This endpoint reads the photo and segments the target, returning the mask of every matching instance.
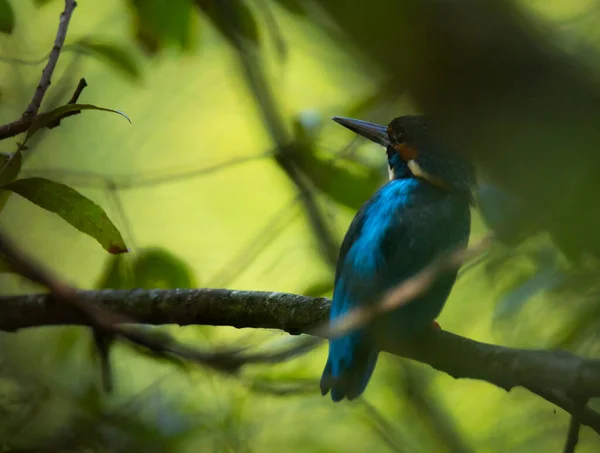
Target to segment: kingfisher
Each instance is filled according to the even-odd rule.
[[[470,231],[470,211],[476,179],[475,168],[467,158],[451,152],[431,135],[425,116],[403,116],[394,119],[386,126],[350,118],[332,117],[334,121],[385,148],[390,178],[361,208],[353,219],[341,245],[336,268],[333,299],[329,321],[334,322],[354,309],[376,303],[388,291],[420,271],[439,255],[467,247]],[[409,302],[378,317],[367,326],[343,336],[329,341],[329,353],[320,384],[322,396],[330,392],[333,401],[353,400],[363,393],[373,373],[379,353],[386,344],[407,338],[437,325],[436,321],[456,280],[458,269],[443,272],[426,292]]]

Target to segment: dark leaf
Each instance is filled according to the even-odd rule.
[[[523,209],[519,199],[500,187],[489,183],[485,183],[480,185],[476,192],[476,198],[478,207],[484,221],[489,228],[494,231],[496,238],[508,244],[514,244],[519,242],[522,238],[523,226],[527,220],[527,216]]]
[[[298,165],[317,188],[339,203],[356,210],[360,208],[365,201],[369,199],[382,183],[382,179],[379,170],[352,162],[329,159],[309,152],[298,156]]]
[[[0,32],[4,33],[9,34],[13,31],[15,18],[14,12],[10,3],[6,0],[0,0]]]
[[[138,41],[147,52],[154,53],[163,47],[174,44],[181,50],[188,50],[193,47],[195,32],[195,20],[192,0],[129,0],[135,19],[135,34]]]
[[[238,44],[240,39],[244,39],[253,44],[258,44],[259,38],[259,34],[258,25],[253,13],[247,2],[243,0],[231,0],[227,2],[223,2],[216,0],[195,0],[198,6],[207,17],[218,29],[224,37],[234,45]]]
[[[21,152],[9,153],[11,154],[0,153],[0,186],[10,182],[14,181],[18,175],[20,171],[22,163],[22,157]]]
[[[123,253],[128,251],[121,235],[115,226],[110,220],[102,208],[75,190],[65,185],[42,178],[28,178],[12,182],[1,188],[16,193],[43,208],[60,216],[78,230],[94,238],[110,253],[116,254]]]
[[[186,263],[165,249],[157,248],[153,248],[142,251],[136,258],[133,263],[134,285],[137,288],[145,288],[149,289],[154,288],[168,289],[185,288],[193,288],[197,287],[193,273]]]
[[[55,122],[70,113],[77,112],[83,110],[97,110],[115,113],[121,115],[131,123],[131,121],[128,116],[121,112],[116,110],[96,106],[90,104],[66,104],[51,111],[42,114],[37,117],[27,132],[25,139],[25,142],[38,131],[50,124]]]
[[[82,53],[86,54],[104,61],[120,72],[124,74],[133,80],[139,80],[141,77],[141,70],[134,56],[123,47],[113,43],[97,41],[92,39],[83,39],[74,43],[75,48]]]
[[[380,170],[360,163],[341,159],[337,156],[326,157],[317,152],[314,142],[317,138],[317,133],[321,123],[318,117],[306,113],[297,118],[294,124],[294,135],[300,152],[294,156],[295,162],[302,171],[312,182],[317,188],[339,203],[356,210],[360,208],[365,201],[369,199],[382,183]]]

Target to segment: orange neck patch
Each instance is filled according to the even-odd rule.
[[[404,144],[397,144],[393,146],[399,153],[401,157],[404,161],[408,161],[416,159],[418,155],[418,152],[416,148],[410,147]]]

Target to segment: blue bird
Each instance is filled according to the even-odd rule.
[[[439,255],[467,245],[470,232],[470,206],[473,202],[472,190],[476,182],[474,166],[463,157],[448,152],[433,139],[423,116],[405,116],[394,119],[387,127],[354,119],[333,117],[336,122],[386,148],[390,178],[358,212],[352,222],[341,245],[336,269],[334,293],[330,316],[332,322],[345,315],[352,309],[374,303],[387,291],[421,270]],[[355,399],[363,393],[373,373],[380,350],[387,344],[425,330],[432,325],[439,314],[456,280],[457,271],[449,271],[440,275],[426,293],[404,305],[375,319],[370,325],[329,342],[329,354],[320,385],[323,396],[330,392],[334,402]]]

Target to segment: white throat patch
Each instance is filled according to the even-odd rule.
[[[432,184],[443,189],[448,190],[448,186],[442,181],[438,178],[424,171],[416,161],[417,160],[408,160],[407,165],[414,176],[428,181]]]

